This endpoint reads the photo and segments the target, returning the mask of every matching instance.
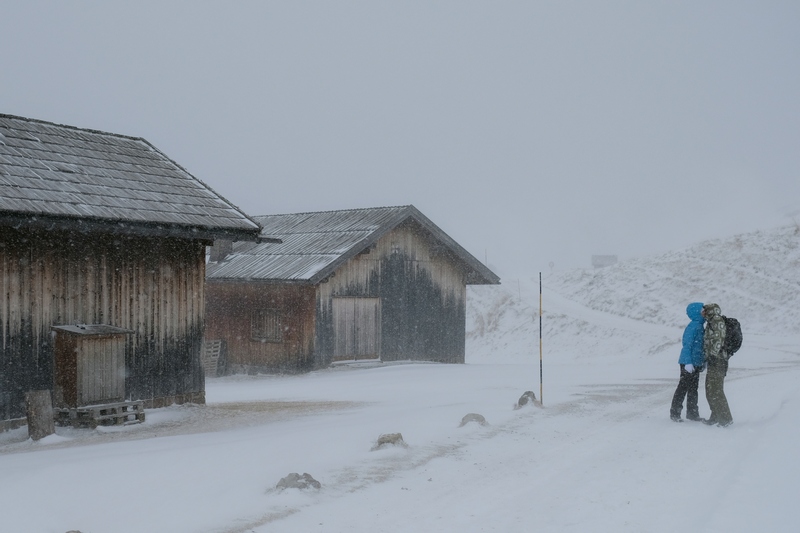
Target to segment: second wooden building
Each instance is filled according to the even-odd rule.
[[[465,351],[466,286],[470,284],[498,284],[500,279],[413,206],[376,208],[254,217],[263,227],[262,236],[280,239],[282,243],[232,243],[216,241],[207,269],[206,341],[224,341],[229,372],[294,372],[323,367],[335,361],[371,359],[385,361],[409,360],[464,363]]]

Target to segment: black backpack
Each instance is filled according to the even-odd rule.
[[[726,335],[724,341],[724,349],[730,358],[741,347],[742,341],[742,333],[739,321],[737,319],[730,317],[722,316],[726,326]]]

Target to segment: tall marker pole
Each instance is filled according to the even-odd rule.
[[[539,401],[543,406],[543,383],[542,360],[542,275],[540,271],[539,276],[539,290],[540,288],[539,297],[539,301],[540,305],[539,310],[539,334],[540,376],[540,396]]]

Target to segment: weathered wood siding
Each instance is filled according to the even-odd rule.
[[[336,354],[337,359],[343,356],[337,348],[337,335],[334,327],[333,308],[335,298],[380,298],[380,358],[385,361],[408,359],[457,363],[464,363],[465,339],[466,290],[465,275],[445,249],[439,246],[417,225],[411,222],[399,226],[381,238],[373,249],[350,260],[336,271],[335,275],[319,285],[317,305],[317,366],[326,366]]]
[[[59,332],[55,335],[54,348],[54,380],[53,403],[58,407],[76,407],[125,400],[125,378],[126,374],[125,361],[125,335],[82,337]]]
[[[233,372],[265,371],[270,372],[295,372],[310,369],[313,363],[315,313],[315,289],[309,286],[243,282],[209,281],[206,286],[206,340],[224,339],[226,344],[227,368]],[[268,340],[253,338],[253,318],[263,311],[274,311],[280,322],[281,334],[280,339]]]
[[[24,392],[35,389],[53,389],[53,346],[50,329],[54,325],[85,323],[108,324],[136,331],[128,338],[125,356],[127,373],[125,385],[127,399],[146,399],[146,405],[155,406],[184,401],[204,402],[204,378],[200,362],[204,320],[205,247],[202,241],[174,239],[113,236],[74,232],[33,232],[0,227],[0,414],[0,418],[12,418],[24,415]]]
[[[380,298],[348,297],[334,297],[332,301],[332,317],[334,333],[334,347],[333,360],[358,359],[380,359],[381,337],[381,325]]]

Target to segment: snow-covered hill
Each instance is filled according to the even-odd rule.
[[[655,256],[632,259],[604,268],[543,274],[542,307],[542,337],[547,353],[556,356],[590,357],[601,346],[604,353],[630,349],[631,345],[640,347],[643,354],[657,354],[676,345],[687,322],[685,307],[692,301],[717,302],[725,314],[738,318],[742,324],[745,340],[753,341],[764,335],[784,336],[800,334],[800,227],[791,225],[767,231],[757,231],[728,238],[705,241],[685,249]],[[502,286],[475,286],[469,288],[468,318],[469,360],[476,362],[499,360],[523,361],[539,353],[539,291],[538,274],[528,279],[505,280]],[[644,328],[642,322],[653,326]]]

